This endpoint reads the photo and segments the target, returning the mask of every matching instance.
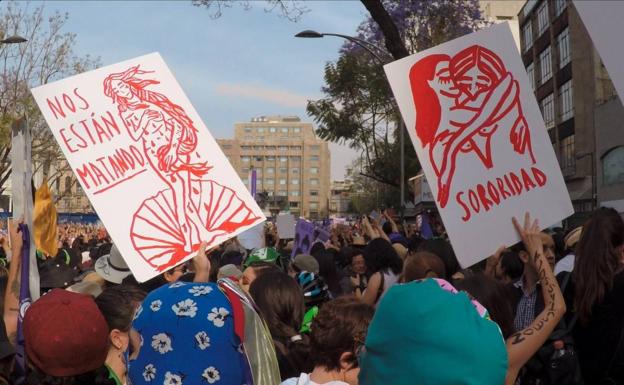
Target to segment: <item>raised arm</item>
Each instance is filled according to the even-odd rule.
[[[390,224],[393,233],[398,233],[399,231],[397,224],[395,222],[390,215],[387,214],[387,211],[384,210],[382,214]]]
[[[537,351],[543,345],[566,312],[566,306],[563,296],[553,273],[544,255],[537,219],[531,224],[528,212],[525,216],[524,226],[521,226],[514,217],[513,222],[521,237],[529,256],[530,262],[537,271],[545,304],[544,310],[540,313],[530,326],[512,335],[506,342],[509,360],[509,364],[505,384],[510,385],[514,384],[519,371],[522,367]]]

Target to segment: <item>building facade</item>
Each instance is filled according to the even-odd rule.
[[[328,213],[330,178],[330,154],[327,143],[316,137],[312,124],[303,122],[297,116],[263,116],[250,121],[235,124],[233,139],[217,139],[218,143],[245,184],[249,187],[249,176],[252,169],[256,171],[256,192],[266,192],[269,197],[287,197],[287,209],[294,215],[314,219],[326,217]]]
[[[520,47],[520,38],[518,18],[517,17],[518,13],[527,0],[480,0],[479,4],[484,20],[490,23],[497,23],[508,22],[510,26],[513,36],[517,46]]]
[[[575,224],[579,223],[604,199],[612,200],[624,196],[624,174],[620,178],[603,159],[616,148],[611,163],[618,157],[624,159],[624,155],[617,149],[622,143],[621,127],[615,127],[618,118],[624,114],[622,105],[594,46],[572,2],[565,0],[531,0],[526,3],[518,15],[520,25],[522,58],[533,87],[552,143],[556,152],[576,214],[570,219]],[[610,131],[618,131],[618,135],[610,137]],[[604,191],[601,199],[599,191]]]
[[[347,179],[348,180],[332,181],[330,189],[330,201],[329,214],[339,217],[346,217],[350,212],[352,196],[352,189],[353,185],[351,181]]]

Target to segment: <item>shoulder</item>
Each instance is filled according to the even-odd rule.
[[[291,378],[290,378],[282,382],[280,385],[297,385],[299,378],[295,377]],[[301,376],[306,376],[306,375],[302,373]]]

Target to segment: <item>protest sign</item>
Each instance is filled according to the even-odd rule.
[[[276,219],[277,232],[280,239],[291,239],[295,237],[295,228],[296,224],[295,219],[293,215],[288,213],[284,213],[278,215]]]
[[[385,70],[419,159],[461,266],[467,267],[490,255],[502,244],[510,245],[519,241],[519,237],[512,225],[511,217],[521,218],[527,210],[544,228],[573,213],[571,202],[555,155],[524,67],[507,24],[499,24],[489,28],[460,38],[386,65]]]
[[[297,223],[295,228],[295,232],[294,245],[291,257],[293,258],[299,254],[308,254],[314,242],[314,225],[310,222],[303,219],[299,219]]]
[[[621,100],[624,98],[624,56],[622,52],[622,44],[620,40],[624,30],[621,25],[624,18],[624,2],[620,1],[604,1],[600,0],[586,1],[581,1],[575,0],[573,3],[577,10],[605,66]]]
[[[331,232],[327,230],[327,229],[321,226],[316,226],[314,230],[313,237],[315,241],[326,242],[330,239],[331,236]]]
[[[192,257],[202,241],[212,247],[265,220],[261,211],[207,129],[160,55],[154,53],[41,86],[32,90],[35,99],[82,187],[137,280],[144,281]]]
[[[240,233],[237,238],[241,245],[246,249],[251,250],[261,248],[265,246],[265,242],[264,235],[265,232],[264,227],[264,223],[260,223]]]

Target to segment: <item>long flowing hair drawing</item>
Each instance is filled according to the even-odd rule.
[[[145,199],[133,214],[130,237],[134,248],[149,265],[160,272],[177,264],[188,255],[198,249],[201,242],[206,240],[210,244],[218,237],[230,233],[259,219],[233,189],[208,177],[212,168],[197,150],[197,128],[181,106],[175,104],[166,96],[148,88],[159,84],[150,71],[141,70],[138,65],[121,72],[109,74],[103,81],[104,92],[114,103],[131,139],[140,144],[150,167],[168,187]]]

